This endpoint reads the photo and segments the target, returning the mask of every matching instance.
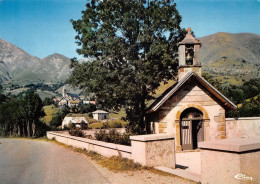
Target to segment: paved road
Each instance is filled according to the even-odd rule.
[[[64,148],[55,144],[49,142],[17,139],[0,139],[0,184],[83,184],[100,184],[109,183],[107,179],[100,173],[98,171],[92,163],[83,155]]]

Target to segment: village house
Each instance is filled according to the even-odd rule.
[[[178,44],[179,50],[179,58],[178,81],[168,89],[159,97],[154,102],[149,108],[147,119],[151,126],[152,132],[157,134],[161,133],[174,134],[175,136],[176,151],[197,149],[198,145],[198,142],[225,139],[226,137],[225,110],[230,109],[235,109],[236,105],[234,104],[201,76],[201,64],[199,58],[199,51],[202,44],[191,35],[191,29],[188,27],[188,33],[184,39]]]
[[[70,108],[77,107],[81,101],[80,97],[78,95],[70,93],[69,94],[63,86],[62,98],[59,99],[58,105],[61,106],[66,106],[66,105],[70,107]]]
[[[92,111],[93,117],[95,120],[100,120],[109,119],[109,112],[107,112],[102,110],[98,110],[93,112]]]
[[[74,125],[76,127],[81,128],[82,123],[89,124],[85,117],[65,117],[62,123],[62,128],[63,130],[66,126],[67,128],[70,123]]]

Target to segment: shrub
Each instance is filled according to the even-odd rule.
[[[74,125],[70,123],[68,126],[70,128],[69,133],[70,135],[80,137],[85,137],[85,135],[83,131],[79,128],[74,126]]]
[[[131,134],[122,133],[124,134],[122,134],[118,132],[114,129],[112,129],[108,131],[104,130],[100,130],[95,132],[95,136],[96,140],[118,144],[129,145],[131,145],[130,138],[129,139],[130,135]]]
[[[126,122],[122,120],[118,119],[115,119],[108,121],[102,125],[104,126],[101,127],[101,129],[114,128],[122,128],[125,126],[123,125],[127,123]]]

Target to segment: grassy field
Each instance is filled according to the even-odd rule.
[[[121,124],[123,128],[124,127],[129,123],[127,122],[119,119],[113,120],[113,119],[111,120],[107,120],[107,121],[105,120],[101,122],[97,123],[90,124],[89,127],[94,129],[101,128],[104,124],[104,123],[108,124],[109,127],[114,127],[116,123],[117,124]]]
[[[123,109],[122,109],[118,112],[111,112],[109,115],[111,119],[117,118],[115,119],[121,119],[121,118],[126,116],[125,110]]]
[[[52,120],[52,116],[57,113],[59,109],[57,108],[53,105],[48,105],[50,106],[44,106],[44,111],[46,115],[46,116],[41,119],[45,122],[45,123],[49,125],[50,121]]]

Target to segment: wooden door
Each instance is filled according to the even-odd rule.
[[[203,120],[192,120],[192,131],[193,149],[199,148],[198,147],[198,142],[200,142],[204,141],[204,135]]]
[[[192,130],[192,121],[190,120],[182,120],[181,123],[181,139],[182,149],[185,150],[191,150],[193,149],[193,145]]]

